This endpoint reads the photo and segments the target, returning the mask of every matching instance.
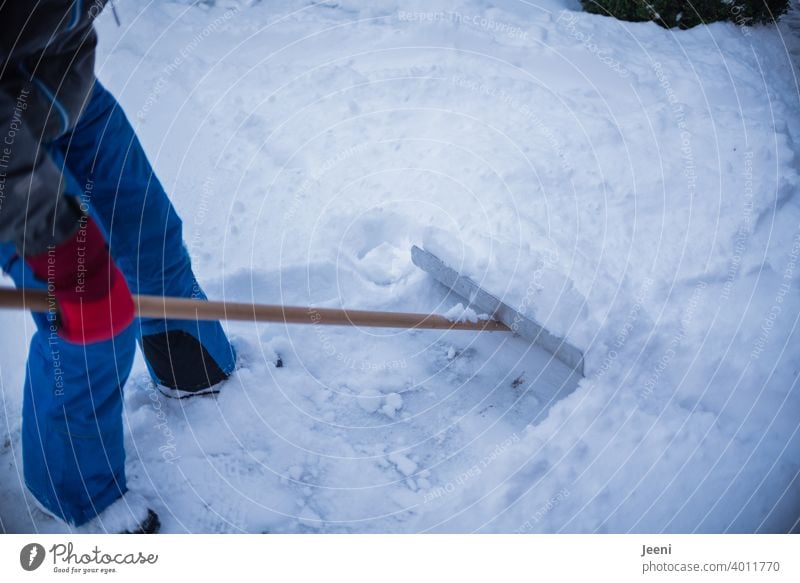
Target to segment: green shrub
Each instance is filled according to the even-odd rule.
[[[637,21],[654,21],[665,27],[689,28],[700,24],[723,20],[730,20],[742,25],[773,22],[787,9],[789,0],[581,0],[584,9],[589,12],[613,16],[622,20]]]

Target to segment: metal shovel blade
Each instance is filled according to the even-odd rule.
[[[583,377],[584,373],[584,360],[582,352],[564,339],[550,332],[533,319],[522,314],[493,295],[484,290],[469,278],[458,273],[433,254],[413,245],[411,253],[413,263],[428,273],[435,279],[449,288],[476,309],[490,315],[507,326],[515,333],[542,348]]]

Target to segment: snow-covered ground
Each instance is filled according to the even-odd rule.
[[[798,146],[800,117],[792,14],[780,26],[743,29],[720,23],[680,32],[581,13],[577,0],[398,2],[217,2],[215,6],[126,0],[117,3],[123,26],[117,29],[109,12],[101,16],[98,76],[121,100],[185,222],[185,238],[206,291],[216,299],[445,313],[460,301],[411,264],[410,245],[426,247],[586,351],[586,377],[575,387],[562,367],[520,339],[499,335],[230,324],[242,365],[218,397],[175,402],[157,395],[139,361],[125,391],[130,483],[151,499],[167,532],[720,532],[785,531],[796,527],[800,509],[800,395]],[[33,326],[25,314],[1,313],[0,318],[0,512],[7,531],[55,531],[62,528],[25,502],[17,459],[25,341]],[[276,351],[286,367],[271,366]]]

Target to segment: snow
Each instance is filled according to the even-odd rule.
[[[797,145],[800,128],[792,14],[779,26],[742,29],[726,22],[679,31],[581,13],[576,0],[396,2],[218,2],[214,5],[134,0],[119,6],[122,29],[105,13],[99,21],[98,77],[118,96],[185,222],[185,238],[207,294],[218,299],[465,315],[461,301],[412,265],[411,244],[425,247],[502,299],[585,351],[586,377],[578,383],[550,356],[509,335],[241,324],[227,324],[241,357],[239,369],[218,397],[173,402],[154,393],[140,359],[125,390],[129,480],[157,508],[166,532],[718,532],[787,531],[799,517],[798,346],[800,223]],[[24,314],[0,313],[0,467],[1,528],[15,533],[64,529],[32,507],[22,493],[19,438],[23,362],[33,323]]]
[[[465,307],[463,303],[459,302],[443,314],[444,317],[454,322],[468,322],[477,323],[481,319],[487,319],[485,315],[479,316],[475,310],[469,307]]]
[[[412,476],[416,471],[418,467],[416,463],[415,463],[404,454],[398,452],[394,452],[388,456],[389,461],[396,466],[396,467],[404,476]]]

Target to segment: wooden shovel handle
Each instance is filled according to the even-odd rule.
[[[138,317],[190,320],[225,320],[271,322],[278,322],[290,324],[333,325],[393,328],[443,329],[489,331],[511,331],[507,326],[495,320],[464,321],[454,322],[440,315],[411,313],[323,308],[211,301],[194,299],[143,295],[133,295]],[[55,305],[45,290],[0,288],[0,309],[25,309],[37,312],[46,312]]]

